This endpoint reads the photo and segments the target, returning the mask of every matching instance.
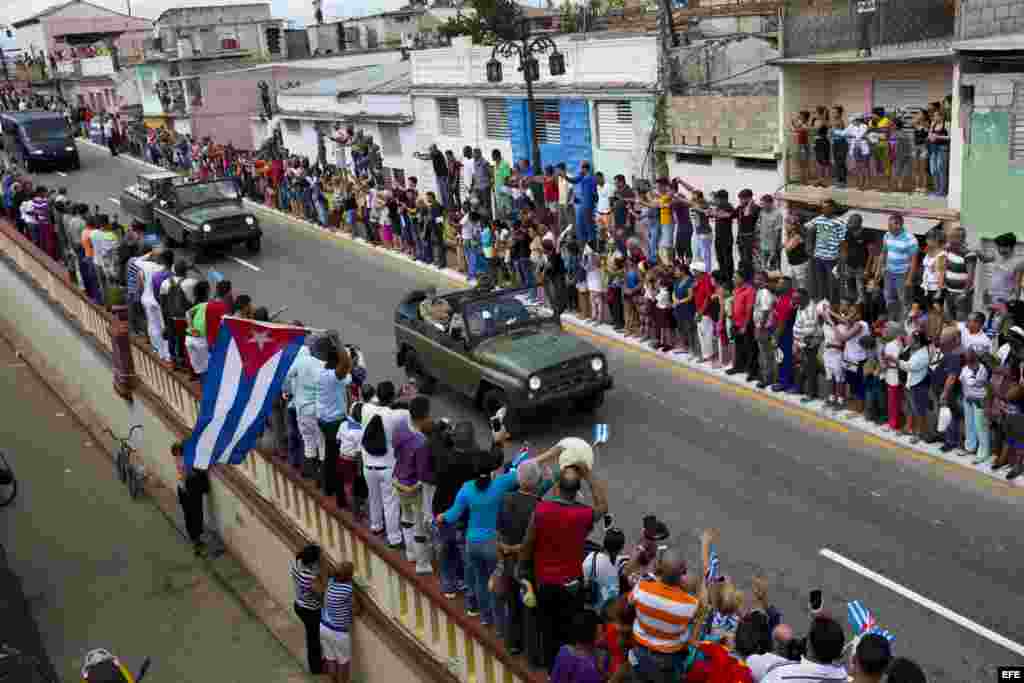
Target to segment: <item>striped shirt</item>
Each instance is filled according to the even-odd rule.
[[[903,230],[897,235],[887,232],[884,239],[884,250],[886,261],[886,269],[888,273],[896,275],[905,275],[910,269],[913,259],[919,251],[919,247],[917,239],[907,231]]]
[[[945,280],[945,289],[952,294],[961,294],[965,292],[967,288],[969,277],[969,261],[976,259],[976,255],[971,252],[964,254],[960,254],[953,251],[946,251],[946,257]]]
[[[135,302],[139,300],[140,280],[142,276],[137,258],[130,258],[127,263],[126,277],[127,285],[127,299],[131,302]]]
[[[826,260],[834,260],[838,258],[841,244],[846,237],[847,225],[842,221],[834,218],[823,216],[819,216],[806,224],[807,228],[815,230],[816,237],[815,242],[815,258]]]
[[[636,608],[636,620],[634,624],[634,635],[637,643],[655,652],[672,653],[681,651],[686,645],[690,622],[698,608],[698,600],[679,587],[665,584],[659,581],[645,580],[639,583],[630,594],[628,602]]]
[[[318,572],[317,568],[309,566],[294,558],[290,570],[295,589],[295,602],[297,606],[310,610],[320,610],[322,601],[313,588]]]
[[[343,583],[332,578],[329,582],[325,594],[323,608],[321,614],[321,623],[334,631],[351,632],[353,615],[352,611],[353,593],[352,583]]]

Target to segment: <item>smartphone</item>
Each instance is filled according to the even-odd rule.
[[[817,612],[822,608],[823,601],[822,590],[818,589],[810,590],[809,599],[809,605],[811,610]]]

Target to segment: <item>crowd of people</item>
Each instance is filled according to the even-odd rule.
[[[435,192],[418,193],[415,177],[400,187],[380,188],[375,177],[372,140],[342,147],[354,160],[333,167],[298,159],[253,159],[205,141],[169,163],[185,172],[237,176],[247,191],[281,209],[445,267],[448,244],[471,279],[489,272],[501,286],[531,288],[552,306],[639,339],[781,392],[791,392],[906,433],[911,441],[940,439],[945,447],[1018,477],[1021,471],[1019,415],[1024,407],[1024,306],[1020,302],[1024,261],[1016,257],[1014,235],[1000,236],[994,260],[967,249],[964,229],[936,226],[921,243],[894,214],[884,235],[864,227],[862,218],[827,201],[817,217],[783,216],[771,197],[742,191],[734,207],[723,190],[707,203],[703,191],[678,178],[630,189],[622,175],[609,182],[586,163],[572,176],[563,165],[534,174],[525,160],[511,167],[495,152],[488,163],[478,149],[464,152],[465,164],[433,147],[423,156],[448,171]],[[462,597],[468,614],[495,628],[508,647],[560,683],[600,681],[782,681],[799,675],[817,680],[925,681],[919,666],[893,656],[885,635],[861,634],[850,643],[837,619],[814,608],[805,637],[798,638],[773,606],[759,577],[747,592],[721,574],[713,531],[702,537],[700,566],[690,569],[665,524],[646,517],[633,551],[609,514],[605,485],[593,471],[593,451],[587,443],[568,438],[541,453],[505,454],[508,435],[497,428],[489,446],[478,445],[473,424],[436,418],[429,399],[387,380],[370,385],[361,353],[332,333],[317,333],[293,363],[264,435],[282,458],[406,557],[419,575],[437,574],[445,599]],[[123,225],[8,168],[2,172],[3,208],[26,237],[69,270],[91,299],[101,305],[128,304],[133,331],[146,335],[162,360],[201,379],[223,315],[269,320],[272,316],[225,280],[210,283],[169,250],[146,243],[144,224]],[[295,559],[296,611],[307,625],[310,670],[346,680],[351,653],[351,566],[327,572],[317,549],[308,548]],[[993,262],[985,312],[971,310],[978,263]],[[192,520],[197,553],[203,552],[200,525]]]
[[[823,186],[846,187],[850,185],[861,190],[915,192],[943,198],[948,192],[950,137],[951,96],[931,103],[924,108],[905,111],[888,111],[883,107],[874,108],[870,113],[847,115],[842,106],[817,106],[814,111],[802,110],[793,115],[790,124],[793,163],[790,167],[790,178],[798,182]]]

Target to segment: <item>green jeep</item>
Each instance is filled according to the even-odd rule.
[[[549,308],[531,303],[528,289],[492,291],[480,288],[439,296],[432,291],[417,290],[406,296],[398,307],[395,317],[397,362],[416,382],[421,392],[430,393],[439,382],[470,398],[490,417],[506,407],[505,428],[511,432],[521,429],[521,417],[556,403],[569,403],[584,411],[592,411],[603,403],[604,392],[613,386],[604,355],[592,345],[563,330],[558,319]]]

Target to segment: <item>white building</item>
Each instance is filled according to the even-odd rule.
[[[415,175],[419,162],[413,156],[417,149],[410,88],[410,63],[406,61],[392,64],[364,66],[348,69],[333,77],[280,93],[277,98],[278,112],[273,122],[254,121],[254,138],[265,139],[271,126],[280,124],[285,147],[292,153],[316,160],[318,148],[318,129],[329,136],[337,123],[348,124],[370,136],[381,148],[385,181],[403,180],[410,175]],[[333,144],[329,139],[326,143],[329,163],[335,161]]]
[[[610,177],[621,173],[629,179],[644,175],[653,162],[652,142],[654,99],[658,77],[657,37],[652,34],[602,34],[556,36],[555,43],[565,58],[565,75],[551,77],[546,54],[541,56],[541,79],[534,84],[542,165],[565,163],[573,173],[584,159],[591,162],[594,169]],[[464,146],[480,147],[488,159],[495,148],[509,161],[532,157],[525,86],[513,60],[502,60],[503,82],[488,83],[485,64],[492,58],[492,47],[473,46],[468,38],[457,38],[449,48],[412,51],[412,99],[417,141],[422,152],[433,142],[443,151],[451,150],[459,157]],[[430,161],[416,160],[421,188],[433,189],[436,185]]]

